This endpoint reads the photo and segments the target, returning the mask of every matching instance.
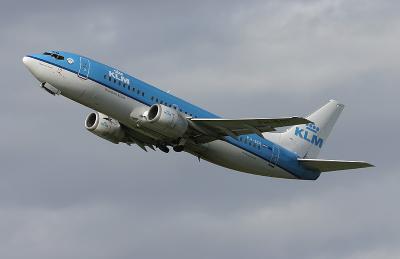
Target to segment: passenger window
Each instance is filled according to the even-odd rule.
[[[142,92],[142,96],[144,97],[144,92]]]
[[[114,80],[114,83],[116,83],[116,79],[114,78],[113,82]]]
[[[111,77],[109,75],[109,80],[111,83]]]
[[[105,73],[104,78],[105,79],[107,79],[107,75]]]

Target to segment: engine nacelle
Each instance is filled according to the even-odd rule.
[[[155,104],[150,107],[145,117],[148,119],[144,122],[144,126],[161,134],[169,138],[174,139],[180,138],[184,135],[188,128],[188,121],[176,110],[167,106],[159,104]]]
[[[94,134],[113,143],[117,144],[123,140],[125,133],[118,121],[98,112],[93,112],[88,115],[85,121],[85,128]]]

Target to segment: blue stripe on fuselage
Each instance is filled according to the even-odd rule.
[[[113,90],[148,106],[155,104],[156,102],[151,100],[152,96],[170,104],[176,105],[181,109],[194,117],[205,118],[218,118],[220,117],[174,96],[125,73],[124,76],[130,80],[130,87],[135,87],[135,92],[129,90],[121,85],[111,82],[107,79],[104,79],[104,75],[108,75],[108,71],[115,69],[105,65],[91,59],[86,58],[91,62],[90,68],[89,79],[95,82]],[[269,147],[278,146],[280,150],[278,163],[275,165],[290,173],[298,179],[308,179],[313,180],[318,178],[319,173],[307,170],[298,164],[296,154],[274,143],[255,134],[249,134],[242,137],[248,137],[259,142]],[[74,64],[69,64],[64,60],[57,60],[49,56],[37,55],[30,55],[29,57],[51,64],[76,74],[79,72],[79,56],[75,54],[63,52],[58,52],[66,58],[71,57],[75,60]],[[244,143],[231,137],[225,137],[225,140],[229,143],[271,163],[272,150],[262,147],[259,149]],[[138,88],[146,94],[143,96],[135,93]]]

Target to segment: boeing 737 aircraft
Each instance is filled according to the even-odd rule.
[[[113,143],[135,144],[144,150],[157,148],[168,154],[170,146],[177,152],[186,151],[197,157],[227,168],[251,174],[291,179],[316,180],[322,172],[370,167],[369,163],[358,161],[326,160],[316,159],[327,139],[336,121],[345,106],[334,100],[332,100],[307,117],[225,119],[198,107],[116,69],[80,55],[59,51],[52,51],[41,54],[26,55],[22,62],[40,83],[42,88],[53,95],[62,95],[94,110],[85,120],[86,129],[98,136]],[[275,132],[278,127],[291,127],[283,132]]]

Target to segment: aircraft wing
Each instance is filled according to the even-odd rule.
[[[324,172],[353,169],[369,167],[374,167],[374,165],[372,165],[366,162],[360,161],[353,161],[333,160],[311,159],[301,159],[299,158],[298,160],[301,164],[310,169],[315,171]]]
[[[266,132],[275,131],[275,128],[282,127],[304,124],[310,123],[310,121],[304,118],[298,117],[284,117],[282,118],[256,118],[234,119],[209,118],[205,119],[201,118],[191,118],[190,121],[192,126],[199,131],[206,135],[209,135],[218,139],[219,139],[225,136],[230,136],[237,139],[237,136],[245,134],[256,134],[262,137],[262,132]]]

